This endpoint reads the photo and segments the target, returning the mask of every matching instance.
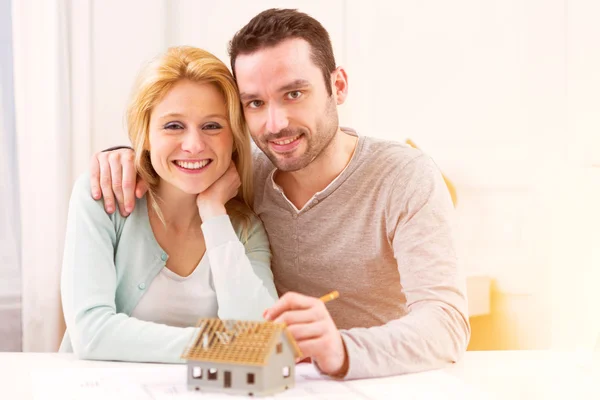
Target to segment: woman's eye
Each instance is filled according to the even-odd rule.
[[[292,91],[287,94],[289,99],[299,99],[297,98],[301,97],[302,93],[301,91]]]
[[[207,123],[202,127],[203,129],[214,130],[221,129],[222,127],[220,124],[216,123]]]
[[[183,129],[183,127],[181,124],[177,123],[169,123],[164,126],[164,129],[171,130]]]

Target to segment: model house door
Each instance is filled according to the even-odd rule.
[[[226,388],[230,388],[231,386],[231,372],[229,371],[225,371],[224,374],[224,387]]]

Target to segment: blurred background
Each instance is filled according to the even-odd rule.
[[[239,1],[163,0],[0,0],[0,351],[55,351],[64,330],[60,301],[59,282],[67,208],[72,184],[78,175],[87,170],[91,154],[113,145],[128,144],[124,121],[125,105],[135,77],[142,65],[171,45],[191,45],[210,50],[228,64],[227,45],[233,34],[259,12],[271,7],[298,8],[319,20],[330,33],[338,64],[346,67],[350,88],[348,102],[340,107],[340,124],[355,128],[360,134],[401,141],[410,139],[433,157],[457,190],[457,237],[461,264],[467,273],[472,331],[470,350],[551,349],[578,350],[600,348],[600,26],[600,3],[596,0],[371,0]]]

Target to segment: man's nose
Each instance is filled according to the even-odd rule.
[[[266,127],[267,131],[271,133],[277,133],[284,129],[288,127],[289,123],[285,110],[281,107],[277,105],[270,105],[268,109],[268,113]]]

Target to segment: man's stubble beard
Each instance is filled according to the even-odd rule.
[[[327,106],[327,111],[322,119],[323,123],[318,124],[316,133],[309,137],[307,130],[303,128],[295,129],[285,129],[275,134],[271,134],[265,137],[259,147],[268,157],[278,170],[285,172],[294,172],[305,168],[316,160],[320,156],[324,154],[331,144],[339,127],[339,119],[334,98],[331,96],[328,101]],[[307,147],[303,154],[286,163],[287,158],[279,156],[270,150],[268,140],[276,140],[282,137],[292,137],[301,134],[306,138]]]

